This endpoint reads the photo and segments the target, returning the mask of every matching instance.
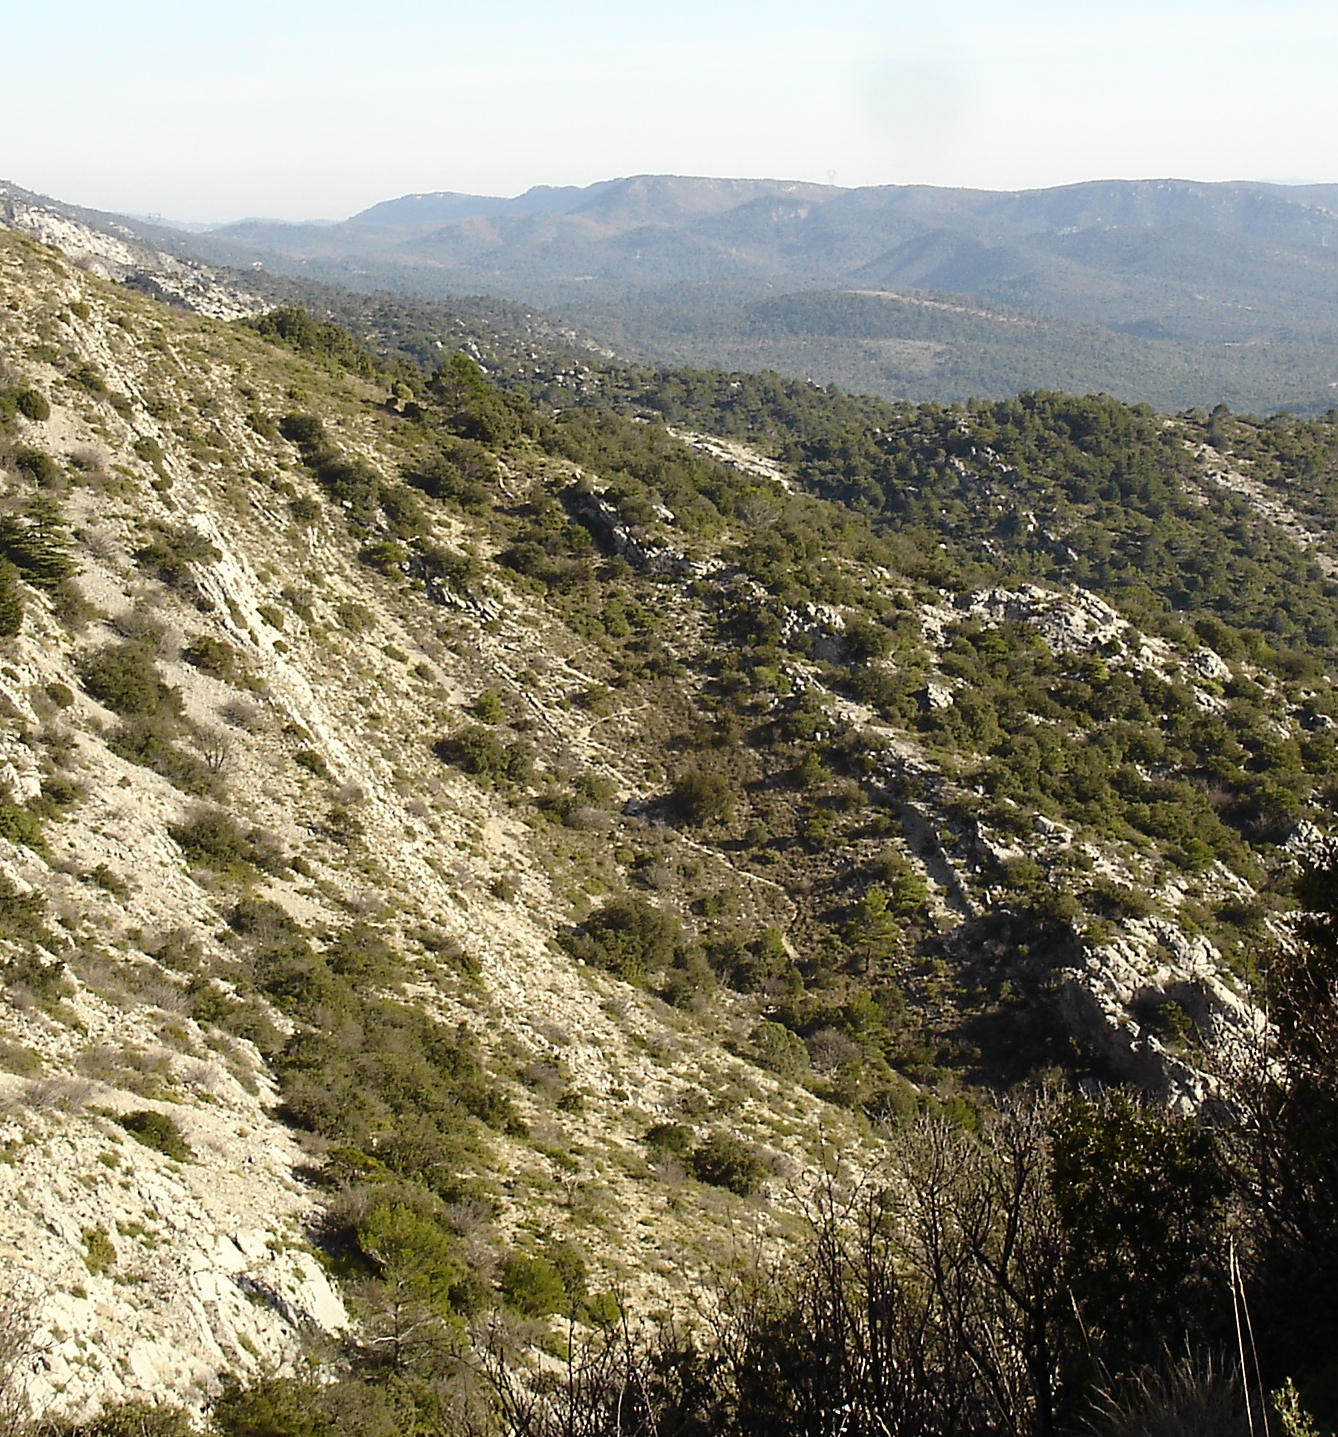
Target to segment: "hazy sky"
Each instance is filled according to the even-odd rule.
[[[581,184],[635,172],[780,177],[853,185],[911,182],[1013,189],[1108,177],[1338,179],[1338,7],[1313,0],[1278,0],[1266,15],[1257,0],[1132,0],[1119,6],[1040,0],[771,0],[679,0],[670,13],[633,0],[515,0],[501,6],[443,0],[236,0],[224,6],[189,0],[57,0],[14,7],[5,20],[7,141],[0,142],[0,177],[74,203],[196,221],[244,217],[341,218],[381,199],[434,189],[512,195],[534,184]]]

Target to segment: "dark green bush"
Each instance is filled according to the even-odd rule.
[[[567,1301],[567,1294],[561,1275],[553,1264],[543,1257],[527,1257],[513,1253],[503,1261],[499,1278],[499,1288],[507,1304],[524,1315],[531,1317],[542,1317],[563,1309]]]
[[[682,1124],[670,1122],[662,1122],[654,1125],[644,1134],[643,1141],[652,1151],[659,1155],[678,1158],[686,1158],[692,1150],[695,1139],[692,1129]]]
[[[695,1176],[703,1182],[724,1188],[740,1196],[749,1196],[756,1192],[771,1174],[772,1167],[765,1153],[753,1144],[731,1134],[717,1132],[708,1136],[692,1153],[692,1165]]]
[[[50,455],[38,449],[26,446],[22,446],[13,451],[10,462],[16,470],[25,475],[33,482],[44,488],[54,487],[62,477],[61,467]]]
[[[42,895],[34,891],[20,891],[10,879],[0,873],[0,936],[25,942],[33,941],[46,943],[50,941],[43,926],[46,904]]]
[[[30,387],[19,389],[15,395],[15,404],[19,413],[30,420],[37,422],[42,422],[48,419],[51,413],[49,402],[41,392]]]
[[[182,651],[182,658],[203,672],[225,680],[235,675],[241,655],[233,645],[209,635],[202,634],[196,636]]]
[[[700,826],[716,821],[727,822],[733,817],[735,797],[731,784],[725,775],[694,769],[684,774],[675,782],[668,801],[671,808],[681,821],[692,826]]]
[[[583,924],[582,932],[564,937],[563,942],[573,956],[603,968],[627,982],[644,983],[654,974],[671,967],[684,949],[685,936],[679,919],[640,898],[635,896],[612,901],[590,915]]]
[[[312,525],[320,518],[322,511],[320,504],[315,500],[307,496],[299,496],[289,502],[289,511],[296,523],[303,525]]]
[[[160,443],[153,436],[139,436],[132,445],[133,452],[141,459],[157,467],[163,462],[165,456]]]
[[[145,644],[134,640],[105,646],[87,656],[81,667],[81,678],[85,688],[97,701],[123,717],[179,717],[183,709],[179,694],[162,681],[159,675],[151,652]]]
[[[128,761],[150,769],[164,777],[183,792],[201,798],[220,796],[224,788],[222,776],[201,757],[183,749],[175,742],[182,728],[174,710],[158,714],[129,717],[108,736],[108,746],[114,753]]]
[[[97,1416],[77,1423],[62,1418],[46,1423],[54,1437],[195,1437],[195,1430],[187,1413],[173,1404],[132,1400],[107,1406]]]
[[[360,561],[386,576],[393,577],[402,573],[407,565],[409,557],[408,551],[402,543],[394,539],[387,539],[374,542],[363,548],[358,555]]]
[[[274,838],[254,828],[245,829],[226,811],[216,808],[199,808],[184,823],[169,826],[169,833],[192,863],[223,869],[243,864],[271,874],[282,872],[285,866],[282,852]]]
[[[134,557],[139,564],[167,584],[180,587],[189,582],[191,565],[217,562],[222,556],[217,547],[200,532],[190,527],[156,524],[151,539],[135,551]]]
[[[194,1154],[172,1117],[152,1110],[137,1110],[116,1117],[115,1121],[141,1144],[177,1161],[188,1161]]]
[[[533,750],[520,740],[505,741],[489,728],[478,725],[472,725],[460,730],[449,738],[438,742],[435,748],[437,755],[474,777],[487,782],[522,784],[529,782],[533,769]]]
[[[265,1377],[245,1389],[231,1381],[216,1402],[211,1413],[213,1426],[225,1437],[336,1437],[336,1429],[322,1410],[320,1385],[289,1377]]]
[[[27,847],[37,852],[45,851],[45,843],[40,822],[29,810],[0,797],[0,837],[14,844]]]
[[[95,397],[101,397],[107,395],[107,385],[104,377],[96,365],[87,361],[81,363],[71,370],[68,377],[76,385]]]
[[[291,413],[281,418],[278,424],[280,435],[304,451],[316,451],[327,443],[326,431],[322,420],[317,415],[302,413]]]
[[[13,637],[21,631],[23,616],[23,599],[16,585],[19,575],[17,568],[6,560],[0,558],[0,638]]]

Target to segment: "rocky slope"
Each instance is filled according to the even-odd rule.
[[[0,231],[0,391],[7,397],[0,545],[20,618],[0,660],[0,925],[6,1000],[0,1015],[0,1185],[24,1388],[34,1410],[76,1412],[135,1395],[201,1405],[225,1375],[292,1370],[384,1322],[395,1264],[372,1236],[377,1213],[430,1212],[473,1289],[452,1301],[463,1317],[518,1303],[511,1260],[580,1263],[566,1296],[613,1293],[628,1313],[682,1307],[718,1266],[785,1241],[832,1152],[853,1168],[877,1162],[880,1140],[866,1117],[954,1099],[965,1084],[1046,1067],[1063,1050],[1076,1073],[1134,1080],[1191,1109],[1204,1095],[1204,1050],[1251,1037],[1259,1020],[1214,942],[1234,931],[1209,915],[1255,904],[1266,875],[1248,858],[1174,862],[1144,837],[985,800],[971,741],[949,736],[976,683],[961,665],[962,635],[997,635],[1058,665],[1174,692],[1188,724],[1221,715],[1231,683],[1267,684],[1284,738],[1298,732],[1293,701],[1258,664],[1141,633],[1098,595],[1072,585],[928,587],[850,539],[834,598],[784,600],[741,548],[789,522],[835,523],[777,459],[699,433],[645,438],[713,495],[710,511],[636,484],[638,456],[593,458],[536,411],[502,401],[471,365],[414,385],[275,344],[249,327],[176,313],[24,236]],[[747,643],[747,680],[729,668],[730,634],[764,620],[775,628]],[[452,1114],[450,1141],[412,1126],[435,1103]],[[916,693],[910,708],[875,698],[875,679]],[[379,1076],[354,1102],[340,1064]],[[405,1098],[375,1084],[403,1062]],[[380,1023],[410,1037],[363,1049]],[[441,1045],[437,1077],[407,1066]],[[378,1183],[412,1194],[386,1208]]]

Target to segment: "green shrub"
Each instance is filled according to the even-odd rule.
[[[322,421],[317,415],[300,413],[291,413],[281,418],[278,425],[279,432],[283,438],[296,445],[305,452],[317,451],[327,444],[326,432]]]
[[[481,444],[461,439],[444,443],[438,452],[404,468],[401,472],[406,482],[438,501],[453,502],[468,511],[478,513],[486,511],[493,499],[497,477],[497,465],[494,456]]]
[[[670,1122],[662,1122],[654,1125],[644,1134],[643,1141],[652,1151],[659,1155],[677,1158],[687,1158],[693,1147],[695,1136],[691,1128],[681,1124]]]
[[[65,974],[65,964],[59,960],[45,961],[33,950],[0,964],[0,975],[6,985],[25,989],[40,1002],[49,1006],[59,999],[70,996],[73,990]],[[7,932],[5,936],[33,943],[48,945],[52,942],[51,935],[35,923],[25,933]]]
[[[209,635],[202,634],[196,636],[182,651],[182,658],[203,672],[224,679],[231,677],[236,673],[241,655],[235,646]]]
[[[627,982],[642,984],[652,975],[670,968],[683,951],[685,936],[679,919],[640,898],[635,896],[612,901],[591,914],[582,925],[582,932],[563,938],[564,945],[573,956],[605,969]]]
[[[37,422],[42,422],[48,419],[51,413],[49,402],[41,392],[32,388],[21,388],[15,395],[15,404],[18,412],[28,419]]]
[[[179,694],[162,681],[151,652],[145,644],[135,640],[107,646],[90,654],[82,664],[80,674],[84,687],[97,701],[123,717],[179,717],[183,710]]]
[[[781,1024],[771,1021],[762,1021],[751,1034],[758,1064],[791,1079],[809,1071],[808,1050],[801,1037]]]
[[[371,524],[380,505],[384,483],[383,478],[369,462],[360,458],[351,459],[335,456],[324,460],[315,466],[316,479],[329,498],[347,509],[349,519],[365,527]]]
[[[526,1316],[539,1318],[563,1309],[567,1300],[567,1293],[561,1276],[555,1266],[543,1257],[527,1257],[512,1253],[503,1262],[499,1278],[499,1288],[507,1305]]]
[[[438,756],[476,778],[487,782],[521,784],[528,783],[533,771],[533,752],[528,745],[518,740],[505,742],[489,728],[473,725],[460,730],[449,738],[438,742],[434,747]]]
[[[700,1181],[724,1188],[740,1196],[749,1196],[756,1192],[771,1174],[771,1164],[762,1150],[740,1138],[723,1132],[717,1132],[710,1135],[692,1154],[693,1173]]]
[[[142,1145],[157,1151],[174,1160],[183,1162],[193,1158],[193,1153],[172,1117],[152,1110],[136,1110],[116,1117],[115,1121]]]
[[[402,573],[408,564],[409,554],[403,543],[395,539],[385,539],[368,544],[359,553],[358,558],[367,566],[388,577],[394,577]]]
[[[360,635],[369,632],[376,627],[375,617],[371,610],[357,601],[340,601],[335,604],[335,613],[341,626],[352,633]]]
[[[108,747],[121,758],[154,771],[185,793],[201,798],[219,796],[224,788],[222,777],[205,759],[180,748],[175,741],[180,731],[180,724],[175,711],[167,711],[159,714],[130,716],[108,736]]]
[[[38,891],[20,891],[10,879],[0,873],[0,936],[24,942],[50,942],[49,937],[42,926],[45,913],[45,899]]]
[[[317,522],[321,516],[322,508],[318,501],[308,496],[299,496],[289,502],[288,508],[293,520],[300,525],[308,526]]]
[[[402,1202],[378,1202],[356,1227],[356,1239],[361,1252],[375,1267],[382,1280],[397,1290],[398,1301],[409,1300],[438,1315],[447,1315],[469,1304],[469,1290],[464,1280],[466,1273],[457,1244],[439,1224]]]
[[[494,725],[501,723],[505,717],[505,708],[501,695],[495,690],[489,689],[480,694],[471,706],[470,711],[481,724]]]
[[[175,587],[184,587],[190,580],[190,570],[193,565],[217,562],[222,556],[216,546],[197,530],[189,527],[155,524],[152,538],[135,552],[134,557],[138,563],[165,583]]]
[[[68,376],[73,383],[95,397],[101,397],[107,395],[107,385],[104,377],[96,365],[86,361],[75,367]]]
[[[256,829],[243,829],[231,815],[219,808],[199,808],[185,823],[169,826],[169,833],[182,849],[190,862],[222,869],[246,864],[270,875],[281,872],[285,866],[281,850],[273,838]]]
[[[517,415],[507,402],[506,396],[487,381],[478,365],[465,354],[455,353],[446,358],[428,383],[427,392],[440,406],[443,420],[454,434],[492,446],[513,442],[520,436],[521,426]]]
[[[17,587],[19,572],[13,564],[0,558],[0,638],[13,637],[21,631],[23,616],[23,598]]]
[[[93,1418],[76,1423],[58,1419],[46,1423],[54,1437],[196,1437],[188,1413],[173,1404],[132,1400],[105,1407]]]
[[[101,1226],[83,1228],[82,1237],[85,1251],[84,1256],[85,1265],[90,1273],[96,1276],[100,1275],[115,1265],[117,1258],[116,1250],[106,1229]]]
[[[727,822],[732,818],[734,809],[734,793],[729,781],[722,775],[694,769],[682,775],[675,783],[668,800],[671,810],[684,822],[692,826],[699,826],[716,821]]]
[[[45,843],[40,822],[29,810],[0,797],[0,837],[16,845],[27,847],[38,853],[45,851]]]
[[[163,450],[158,440],[151,436],[139,436],[134,442],[132,446],[133,451],[139,458],[156,467],[160,466],[165,458]]]
[[[14,450],[10,461],[14,468],[40,486],[46,488],[54,487],[61,479],[62,473],[60,465],[47,453],[31,447],[23,446]]]
[[[225,1437],[336,1437],[336,1429],[321,1409],[322,1389],[316,1384],[289,1377],[266,1377],[243,1389],[232,1379],[214,1405],[211,1416],[213,1427]]]
[[[328,780],[332,778],[331,771],[324,757],[319,751],[312,749],[297,750],[293,755],[294,762],[307,771],[320,778]]]

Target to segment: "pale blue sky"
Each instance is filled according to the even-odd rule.
[[[377,8],[350,0],[242,0],[224,6],[150,0],[16,6],[5,22],[7,136],[0,144],[0,177],[78,204],[199,221],[240,217],[341,218],[383,198],[435,189],[511,195],[537,183],[578,184],[635,172],[759,176],[864,184],[911,182],[1013,189],[1108,177],[1338,179],[1338,7],[1309,0],[1279,0],[1267,15],[1257,3],[1133,0],[1115,12],[1105,6],[1035,0],[914,4],[865,0],[683,0],[670,11],[608,0],[461,5],[455,0],[387,0]]]

